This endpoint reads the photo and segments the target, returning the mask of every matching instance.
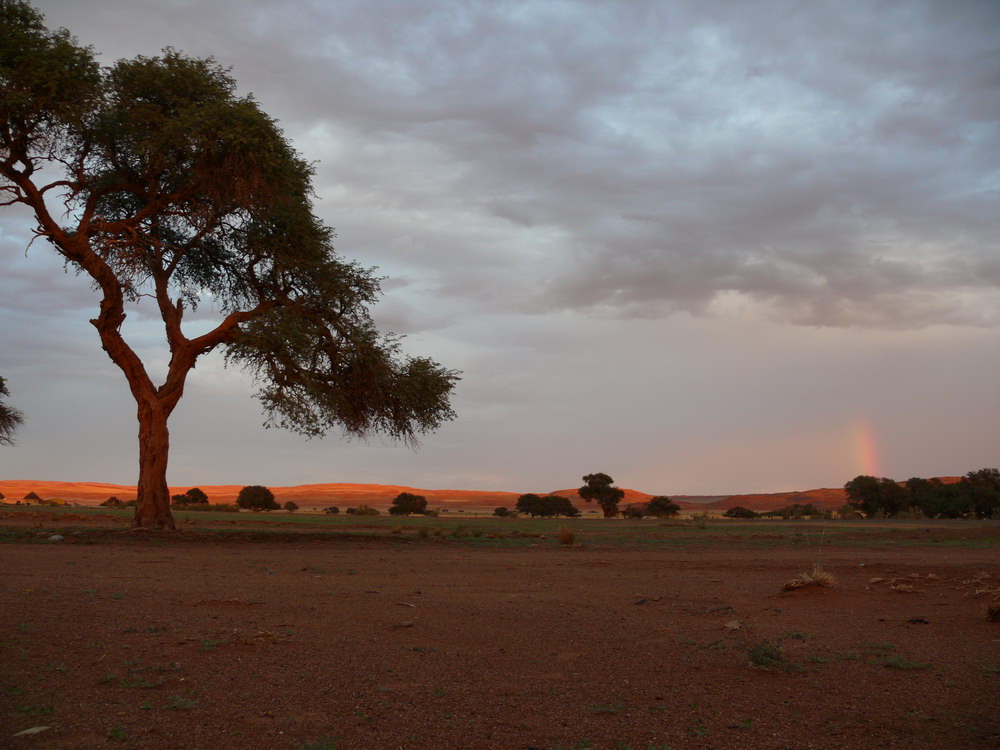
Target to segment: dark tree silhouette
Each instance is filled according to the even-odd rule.
[[[624,491],[619,488],[613,486],[613,480],[608,474],[596,473],[582,477],[585,484],[577,492],[586,502],[597,501],[602,510],[604,517],[608,518],[616,516],[618,512],[618,503],[624,496]]]
[[[277,510],[281,507],[276,501],[272,492],[264,486],[255,485],[253,486],[246,486],[241,489],[236,500],[236,505],[240,508],[248,509],[256,512],[263,511]]]
[[[681,510],[680,506],[672,501],[666,496],[655,496],[649,500],[646,506],[646,514],[659,517],[673,517],[678,515]]]
[[[23,416],[19,411],[9,406],[0,399],[0,445],[13,445],[13,436],[16,430],[23,422]],[[0,377],[0,397],[10,397],[4,378]]]
[[[398,337],[378,333],[367,310],[379,295],[379,281],[370,270],[338,257],[332,246],[333,232],[312,213],[313,170],[251,96],[237,96],[235,79],[212,59],[195,59],[168,48],[159,56],[122,60],[104,69],[66,30],[48,31],[39,12],[21,0],[0,1],[0,205],[23,204],[30,208],[37,224],[35,230],[71,268],[89,276],[100,297],[99,312],[92,322],[109,357],[122,371],[137,405],[139,432],[138,500],[133,523],[137,526],[173,528],[166,477],[169,446],[168,419],[183,394],[186,379],[199,357],[221,349],[227,361],[254,374],[268,424],[316,437],[336,428],[356,437],[377,432],[408,443],[454,417],[449,398],[458,374],[428,359],[402,357]],[[165,380],[157,386],[122,333],[126,304],[152,298],[161,318],[170,355]],[[191,338],[182,329],[185,312],[195,308],[205,294],[222,316],[213,329]]]
[[[394,498],[389,509],[390,515],[404,515],[425,513],[427,509],[427,500],[422,496],[406,492],[402,492]]]

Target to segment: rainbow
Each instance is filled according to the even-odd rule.
[[[854,430],[854,446],[856,462],[860,469],[861,475],[880,476],[878,455],[874,428],[868,419],[860,418],[855,421]]]

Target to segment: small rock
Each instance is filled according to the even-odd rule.
[[[929,621],[922,617],[915,617],[907,619],[907,622],[913,624],[929,624]]]
[[[48,541],[58,542],[62,541],[66,538],[63,536],[58,534],[54,534],[48,537]]]
[[[634,603],[634,604],[639,605],[647,603],[648,599],[646,598],[638,598]]]
[[[732,620],[727,622],[724,627],[728,630],[737,630],[741,629],[742,625],[740,621],[736,620]]]
[[[390,628],[393,629],[410,628],[414,625],[413,621],[404,621],[399,623],[391,625]]]
[[[36,726],[24,730],[14,734],[13,737],[22,736],[33,735],[50,729],[50,726]]]

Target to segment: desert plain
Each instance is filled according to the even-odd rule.
[[[989,604],[1000,589],[1000,524],[988,521],[755,521],[336,517],[296,514],[178,513],[179,532],[128,532],[128,512],[86,508],[4,507],[0,513],[0,747],[9,748],[398,748],[679,749],[686,748],[992,748],[1000,746],[1000,626],[986,617]],[[836,585],[783,591],[784,583],[818,563],[837,578]],[[573,544],[561,544],[556,535],[563,526],[574,534]]]

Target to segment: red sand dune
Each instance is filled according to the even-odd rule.
[[[476,508],[513,507],[521,493],[496,491],[452,490],[430,490],[398,485],[327,483],[270,488],[279,502],[295,501],[302,509],[316,509],[331,505],[343,507],[365,504],[385,509],[400,492],[409,492],[424,496],[432,507]],[[847,501],[843,488],[821,488],[804,491],[723,496],[671,496],[672,500],[685,509],[725,510],[740,505],[756,511],[777,509],[793,503],[812,504],[820,508],[837,509]],[[124,500],[135,499],[137,487],[95,482],[64,482],[37,480],[0,480],[0,491],[10,504],[32,492],[43,498],[57,497],[86,505],[97,505],[112,495]],[[233,503],[242,485],[200,485],[212,503]],[[588,503],[578,496],[575,488],[536,494],[554,494],[570,498],[582,511],[598,510],[596,503]],[[626,488],[622,506],[648,501],[654,495]],[[191,485],[170,487],[171,494],[179,494],[190,489]],[[950,483],[959,481],[960,477],[941,477],[941,482]]]

